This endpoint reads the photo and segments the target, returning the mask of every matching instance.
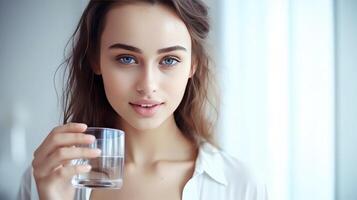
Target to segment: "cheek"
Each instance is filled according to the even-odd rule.
[[[188,79],[188,77],[184,77],[186,76],[179,78],[174,78],[169,80],[166,85],[166,91],[170,94],[171,100],[175,105],[180,103],[182,99],[187,85]]]
[[[181,69],[174,72],[172,76],[167,79],[170,79],[166,81],[166,85],[167,89],[166,89],[170,94],[170,96],[175,98],[175,101],[179,101],[178,103],[180,102],[184,94],[186,88],[190,73],[190,69],[189,64],[185,64],[181,66],[180,65]]]
[[[121,74],[117,74],[112,72],[110,73],[102,73],[103,81],[106,95],[108,100],[112,106],[116,106],[112,104],[117,104],[125,101],[118,101],[118,99],[122,99],[126,96],[127,96],[129,89],[129,84],[128,76],[122,76]]]

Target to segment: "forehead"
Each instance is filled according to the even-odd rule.
[[[133,45],[145,49],[151,49],[149,48],[157,49],[168,46],[181,45],[189,49],[191,48],[191,38],[186,26],[183,21],[179,18],[173,10],[161,4],[136,3],[134,4],[115,6],[107,13],[105,25],[101,40],[102,42],[102,46],[107,47],[114,43],[118,42]]]

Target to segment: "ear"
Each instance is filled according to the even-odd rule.
[[[100,66],[96,65],[94,66],[92,66],[92,71],[93,69],[94,74],[99,75],[101,75]]]
[[[191,68],[189,76],[189,78],[192,78],[195,73],[197,69],[197,64],[196,60],[193,60],[192,65],[191,63]]]

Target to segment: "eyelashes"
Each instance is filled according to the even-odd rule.
[[[172,66],[177,65],[175,64],[182,62],[177,58],[172,56],[168,56],[164,58],[160,63],[161,65]]]
[[[135,57],[128,55],[118,55],[120,56],[116,56],[116,60],[121,64],[128,65],[134,64],[138,64],[137,59],[136,61]]]
[[[139,64],[138,60],[137,58],[131,55],[125,54],[117,56],[116,55],[115,59],[119,64],[124,65],[135,65]],[[166,56],[160,60],[159,65],[162,66],[167,67],[171,67],[176,65],[181,62],[181,59],[175,56],[169,55],[170,56]]]

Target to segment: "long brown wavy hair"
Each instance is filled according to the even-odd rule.
[[[105,17],[108,12],[113,6],[139,2],[146,2],[152,4],[162,4],[175,11],[175,12],[185,24],[190,34],[192,42],[192,60],[196,65],[196,70],[193,76],[189,80],[182,101],[174,113],[175,120],[179,128],[186,137],[197,144],[203,140],[216,144],[213,134],[218,115],[218,96],[208,54],[206,51],[205,43],[209,30],[208,10],[205,4],[200,0],[114,0],[110,1],[106,0],[91,0],[85,9],[74,32],[71,37],[72,47],[71,51],[64,61],[65,67],[64,73],[67,77],[64,88],[62,100],[63,106],[63,123],[74,122],[78,122],[85,123],[89,126],[119,128],[117,124],[117,120],[119,116],[110,105],[105,95],[102,77],[93,73],[94,66],[99,66],[100,44],[100,40],[105,24]]]

